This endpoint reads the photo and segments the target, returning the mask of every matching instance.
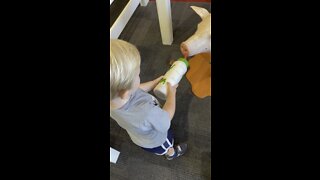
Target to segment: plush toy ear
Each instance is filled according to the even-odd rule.
[[[209,11],[205,9],[200,7],[194,6],[189,6],[202,18],[200,19],[205,19],[203,18],[207,16],[211,13],[207,12]]]

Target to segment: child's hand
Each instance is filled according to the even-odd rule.
[[[177,84],[173,86],[169,83],[171,82],[167,82],[167,93],[170,94],[175,94],[176,93],[176,89],[178,86],[178,84]]]
[[[157,78],[158,79],[153,80],[155,84],[158,84],[160,81],[164,76],[163,75]]]
[[[146,92],[148,92],[155,88],[160,81],[163,77],[164,76],[161,76],[156,79],[143,83],[140,84],[139,88],[140,88]]]

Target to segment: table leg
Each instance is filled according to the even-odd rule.
[[[158,16],[160,27],[161,35],[162,39],[162,43],[165,45],[171,45],[173,41],[173,37],[172,22],[171,11],[171,7],[170,0],[156,0],[156,4],[157,8]]]
[[[149,1],[150,0],[140,0],[140,5],[143,6],[147,6],[147,5]]]

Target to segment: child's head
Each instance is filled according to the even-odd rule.
[[[121,94],[132,89],[137,87],[140,83],[139,72],[140,74],[140,66],[141,58],[138,49],[133,45],[125,41],[117,39],[112,39],[114,40],[110,40],[110,98],[111,100],[121,96]]]

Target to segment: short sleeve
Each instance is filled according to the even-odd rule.
[[[152,126],[158,131],[162,132],[166,132],[169,130],[171,121],[170,120],[169,113],[165,111],[158,106],[154,106],[150,105],[147,119]]]

